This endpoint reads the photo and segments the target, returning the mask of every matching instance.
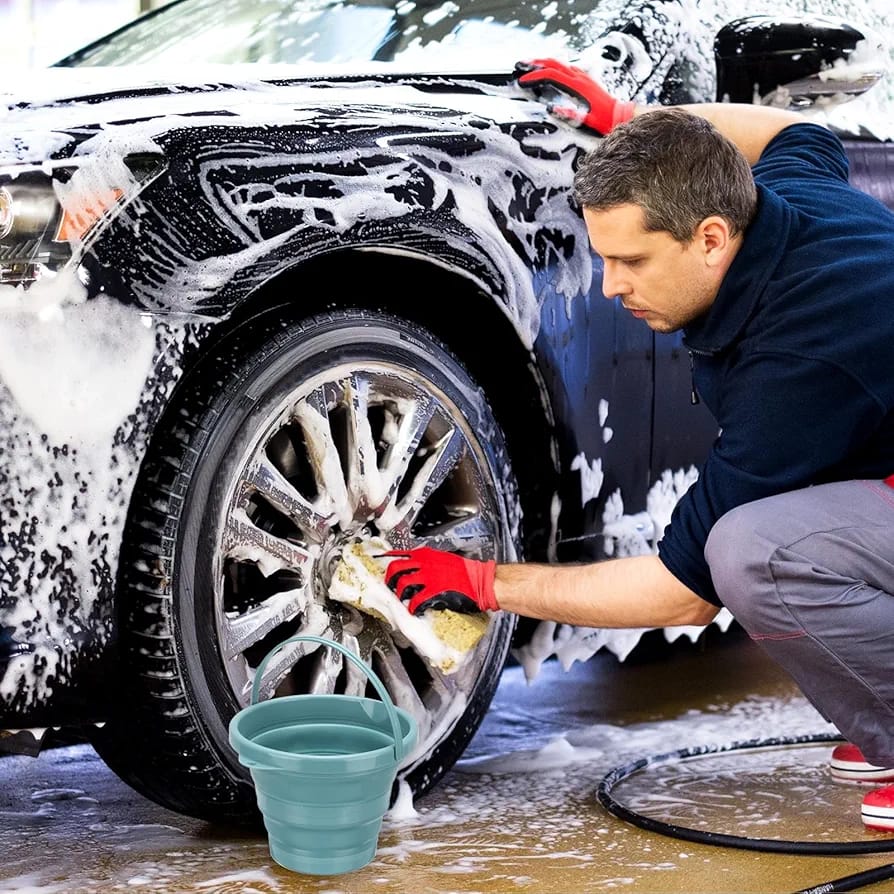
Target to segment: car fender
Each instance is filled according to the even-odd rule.
[[[352,103],[307,106],[294,112],[295,121],[259,129],[234,117],[222,124],[203,120],[153,137],[168,160],[168,169],[142,192],[139,203],[122,210],[92,248],[112,291],[127,295],[149,312],[181,312],[225,316],[268,279],[297,263],[340,248],[366,248],[423,255],[474,280],[484,292],[498,298],[529,348],[537,334],[540,303],[533,284],[538,274],[550,269],[552,287],[568,299],[590,290],[592,271],[584,225],[571,197],[572,168],[586,141],[568,128],[531,120],[531,103],[487,95],[474,104],[458,94],[419,106],[390,102],[384,86],[377,105]]]

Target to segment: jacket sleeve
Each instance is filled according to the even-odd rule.
[[[677,504],[659,547],[659,558],[676,577],[705,600],[720,605],[704,555],[704,547],[713,524],[730,509],[755,500],[835,478],[835,467],[880,424],[884,414],[882,406],[855,378],[832,363],[795,357],[787,353],[755,352],[729,376],[718,418],[721,429],[697,480]],[[828,419],[841,407],[849,408],[831,426]]]

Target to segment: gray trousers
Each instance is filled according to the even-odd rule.
[[[849,481],[820,485],[759,500],[730,511],[715,524],[706,543],[705,554],[718,595],[752,639],[788,672],[815,707],[874,764],[894,767],[894,489],[879,481]]]

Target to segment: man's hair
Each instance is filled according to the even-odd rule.
[[[727,220],[734,235],[744,231],[755,213],[757,192],[749,164],[737,147],[706,120],[681,109],[667,108],[648,112],[614,128],[582,161],[574,177],[574,194],[582,206],[599,211],[625,204],[634,204],[642,207],[646,231],[666,231],[679,242],[690,242],[700,221],[717,214]]]

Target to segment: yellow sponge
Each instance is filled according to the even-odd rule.
[[[365,541],[353,543],[345,548],[335,568],[330,585],[329,597],[353,606],[363,612],[380,620],[402,634],[419,654],[433,666],[448,674],[456,671],[485,634],[490,619],[486,613],[465,614],[447,610],[430,610],[420,615],[412,615],[385,584],[384,575],[389,559],[379,556],[391,547],[379,537]]]
[[[483,636],[487,628],[488,619],[485,613],[468,614],[460,613],[449,610],[433,610],[428,613],[433,617],[432,626],[437,637],[450,646],[460,651],[467,651],[473,648]]]

